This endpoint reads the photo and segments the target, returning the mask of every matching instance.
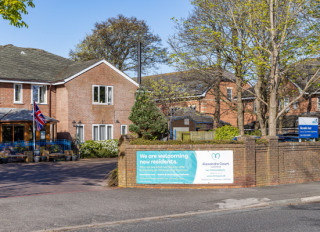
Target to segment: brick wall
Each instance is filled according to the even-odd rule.
[[[119,185],[121,187],[174,188],[234,188],[243,187],[266,186],[284,184],[300,183],[314,181],[320,181],[320,142],[310,143],[312,142],[296,143],[278,143],[277,137],[272,137],[268,138],[269,142],[266,144],[256,144],[254,139],[245,139],[245,144],[203,144],[181,145],[130,145],[130,137],[124,135],[120,141],[120,146],[118,167]],[[196,185],[176,184],[172,185],[168,184],[159,184],[161,185],[151,184],[145,185],[136,183],[136,155],[137,151],[156,150],[154,151],[164,150],[232,150],[234,162],[234,184],[216,184]]]
[[[76,128],[72,124],[73,120],[77,122],[81,121],[84,126],[85,136],[85,140],[92,140],[92,124],[109,124],[113,125],[113,138],[118,139],[120,136],[120,125],[125,125],[129,126],[131,123],[128,118],[134,103],[134,97],[137,87],[118,73],[105,64],[100,64],[63,85],[57,87],[56,96],[56,109],[57,118],[60,122],[58,125],[58,132],[61,138],[70,138],[74,136],[76,132]],[[92,93],[93,89],[92,88],[93,85],[98,85],[113,86],[113,105],[105,105],[93,104]]]
[[[0,83],[0,108],[16,108],[20,109],[21,108],[25,109],[32,110],[31,97],[31,84],[22,84],[22,103],[14,103],[14,84],[12,83]],[[49,116],[50,116],[50,96],[54,99],[55,93],[55,91],[53,91],[54,87],[50,88],[49,84],[48,86],[47,84],[47,103],[45,104],[38,104],[39,108],[44,115]],[[56,103],[53,99],[53,103],[51,100],[51,105]],[[55,107],[51,108],[51,112],[55,110],[54,108]]]

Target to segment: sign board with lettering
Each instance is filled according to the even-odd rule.
[[[222,151],[137,151],[137,184],[229,184],[234,182],[233,175],[233,150],[224,150]]]
[[[299,138],[317,138],[319,137],[318,126],[318,118],[303,117],[299,117]]]

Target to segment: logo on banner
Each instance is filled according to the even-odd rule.
[[[221,159],[220,158],[220,153],[214,153],[211,155],[213,160]]]

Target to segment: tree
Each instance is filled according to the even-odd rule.
[[[150,96],[156,103],[160,105],[162,111],[166,116],[171,115],[171,108],[177,105],[177,103],[187,100],[187,98],[189,95],[186,87],[184,83],[178,82],[179,83],[174,82],[170,79],[167,81],[161,78],[159,79],[152,79],[144,80],[143,85],[147,87],[150,92]]]
[[[238,33],[231,18],[227,16],[228,7],[223,0],[195,0],[191,2],[196,6],[188,18],[177,25],[177,34],[170,39],[169,43],[174,51],[173,57],[174,61],[191,69],[196,69],[204,76],[203,80],[209,83],[215,83],[207,86],[214,89],[215,103],[215,110],[214,114],[215,126],[220,120],[220,100],[225,101],[231,108],[235,108],[233,102],[228,101],[228,99],[221,97],[220,84],[222,77],[223,69],[229,69],[235,74],[237,87],[237,102],[236,106],[239,130],[241,135],[244,135],[244,110],[242,100],[242,93],[245,82],[245,74],[248,68],[246,62],[247,54],[242,42],[239,38]],[[244,38],[245,36],[244,32],[240,32]],[[243,20],[243,17],[238,19]]]
[[[140,41],[142,44],[142,52],[141,56],[142,70],[154,67],[157,63],[166,61],[165,55],[166,49],[161,47],[161,40],[159,36],[152,33],[151,32],[149,27],[144,20],[139,20],[135,17],[131,17],[129,18],[119,14],[116,18],[110,18],[106,21],[100,23],[96,23],[91,35],[87,35],[85,39],[76,46],[75,50],[70,51],[71,59],[84,61],[92,59],[105,59],[116,67],[122,71],[131,71],[137,69],[137,45]]]
[[[133,124],[129,125],[129,130],[137,134],[139,138],[150,139],[159,139],[167,133],[168,123],[167,125],[167,120],[164,116],[151,98],[149,92],[145,90],[141,89],[136,92],[135,102],[132,108],[129,118]]]
[[[319,30],[320,0],[251,0],[247,1],[241,0],[193,0],[196,10],[202,12],[198,18],[198,26],[186,23],[190,31],[199,37],[193,41],[192,45],[198,53],[197,59],[191,59],[196,64],[204,60],[209,60],[213,63],[220,64],[219,57],[234,71],[236,77],[237,93],[238,123],[240,134],[243,134],[242,124],[243,120],[241,92],[244,84],[251,76],[257,84],[254,92],[249,90],[256,97],[257,115],[260,124],[264,127],[262,135],[267,133],[266,126],[268,122],[270,136],[276,136],[277,120],[285,113],[289,107],[303,96],[306,92],[319,78],[319,70],[308,80],[306,85],[292,101],[284,107],[279,110],[279,103],[281,87],[288,77],[286,75],[289,69],[309,58],[318,57],[320,49]],[[183,59],[191,55],[183,51],[180,55]]]
[[[281,86],[287,78],[286,74],[290,68],[309,57],[319,56],[319,48],[320,44],[319,35],[316,30],[319,28],[319,0],[284,0],[280,1],[274,0],[265,0],[249,1],[245,3],[241,0],[227,0],[229,10],[229,14],[238,32],[244,30],[250,39],[248,40],[240,38],[251,55],[254,67],[253,71],[262,70],[262,74],[260,78],[266,83],[267,93],[267,101],[259,97],[261,93],[257,92],[256,96],[261,103],[267,106],[269,118],[268,117],[269,133],[270,136],[276,136],[277,124],[278,119],[287,111],[288,107],[300,99],[312,84],[319,78],[316,72],[308,81],[305,88],[288,104],[279,110],[279,98],[281,91]],[[247,20],[243,21],[237,20],[241,15],[245,15]],[[256,88],[259,92],[262,88]]]
[[[34,7],[33,0],[4,0],[0,1],[0,14],[4,20],[9,20],[10,25],[12,25],[16,27],[28,27],[28,26],[22,19],[22,14],[28,14],[27,7]]]

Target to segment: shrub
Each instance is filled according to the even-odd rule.
[[[113,170],[108,174],[108,185],[109,187],[113,187],[118,186],[118,168],[117,168]]]
[[[189,141],[171,140],[167,141],[153,140],[147,140],[143,139],[139,138],[141,139],[137,139],[130,142],[131,145],[174,145],[193,144],[241,144],[245,143],[241,141],[225,140],[219,140],[201,141]]]
[[[253,130],[255,131],[251,131],[245,132],[246,135],[255,136],[260,136],[261,138],[262,135],[261,130]]]
[[[232,140],[234,137],[239,135],[239,131],[238,128],[232,126],[226,125],[222,127],[216,129],[215,134],[215,140]]]
[[[85,158],[105,158],[116,157],[118,153],[118,140],[114,139],[114,140],[93,141],[91,140],[87,141],[84,143],[80,145],[80,152],[82,157]]]
[[[129,118],[133,124],[129,125],[129,130],[137,134],[139,138],[150,139],[150,140],[155,139],[159,139],[164,136],[167,132],[168,125],[167,124],[167,120],[155,103],[151,98],[149,92],[141,89],[140,91],[137,91],[135,98],[135,102],[131,110]]]

